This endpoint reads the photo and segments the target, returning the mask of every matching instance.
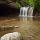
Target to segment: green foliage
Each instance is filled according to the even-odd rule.
[[[21,5],[22,6],[28,6],[26,5],[34,6],[34,4],[33,0],[16,0],[17,4]],[[17,6],[18,6],[19,5],[17,5]]]
[[[15,2],[17,2],[22,6],[26,6],[28,4],[24,1],[26,0],[18,0]]]
[[[34,10],[39,11],[40,9],[40,0],[34,0]]]
[[[34,4],[33,0],[29,0],[29,5],[34,6]]]
[[[20,8],[21,6],[17,1],[16,4],[16,8]]]
[[[40,7],[40,0],[16,0],[16,7],[18,8],[24,6],[28,6],[26,5],[32,6],[36,9],[38,10]]]

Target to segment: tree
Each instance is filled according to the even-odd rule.
[[[34,0],[34,15],[36,15],[36,13],[39,17],[40,9],[40,0]]]

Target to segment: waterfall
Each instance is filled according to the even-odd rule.
[[[22,7],[20,8],[20,12],[19,16],[24,17],[33,17],[33,7]]]
[[[28,17],[33,17],[33,7],[29,7],[28,13]]]
[[[28,8],[30,7],[21,7],[20,10],[20,15],[19,16],[27,17]]]

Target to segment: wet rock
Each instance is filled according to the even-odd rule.
[[[1,40],[21,40],[21,34],[18,32],[12,32],[14,33],[9,33],[4,35],[4,36],[1,37]]]
[[[19,26],[14,26],[15,28],[19,28]]]

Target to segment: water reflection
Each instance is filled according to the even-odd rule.
[[[18,31],[16,32],[21,32],[22,35],[24,40],[40,40],[40,18],[38,17],[35,18],[34,16],[34,18],[30,17],[19,17],[15,18],[11,18],[8,20],[9,19],[1,20],[0,23],[1,21],[0,25],[4,26],[7,26],[8,25],[13,27],[11,29],[9,28],[5,30],[1,30],[0,33],[0,37],[5,34],[11,32]],[[14,26],[20,26],[18,28],[14,28]],[[15,19],[15,20],[14,21],[14,19]],[[2,26],[0,26],[0,27],[1,27]]]

